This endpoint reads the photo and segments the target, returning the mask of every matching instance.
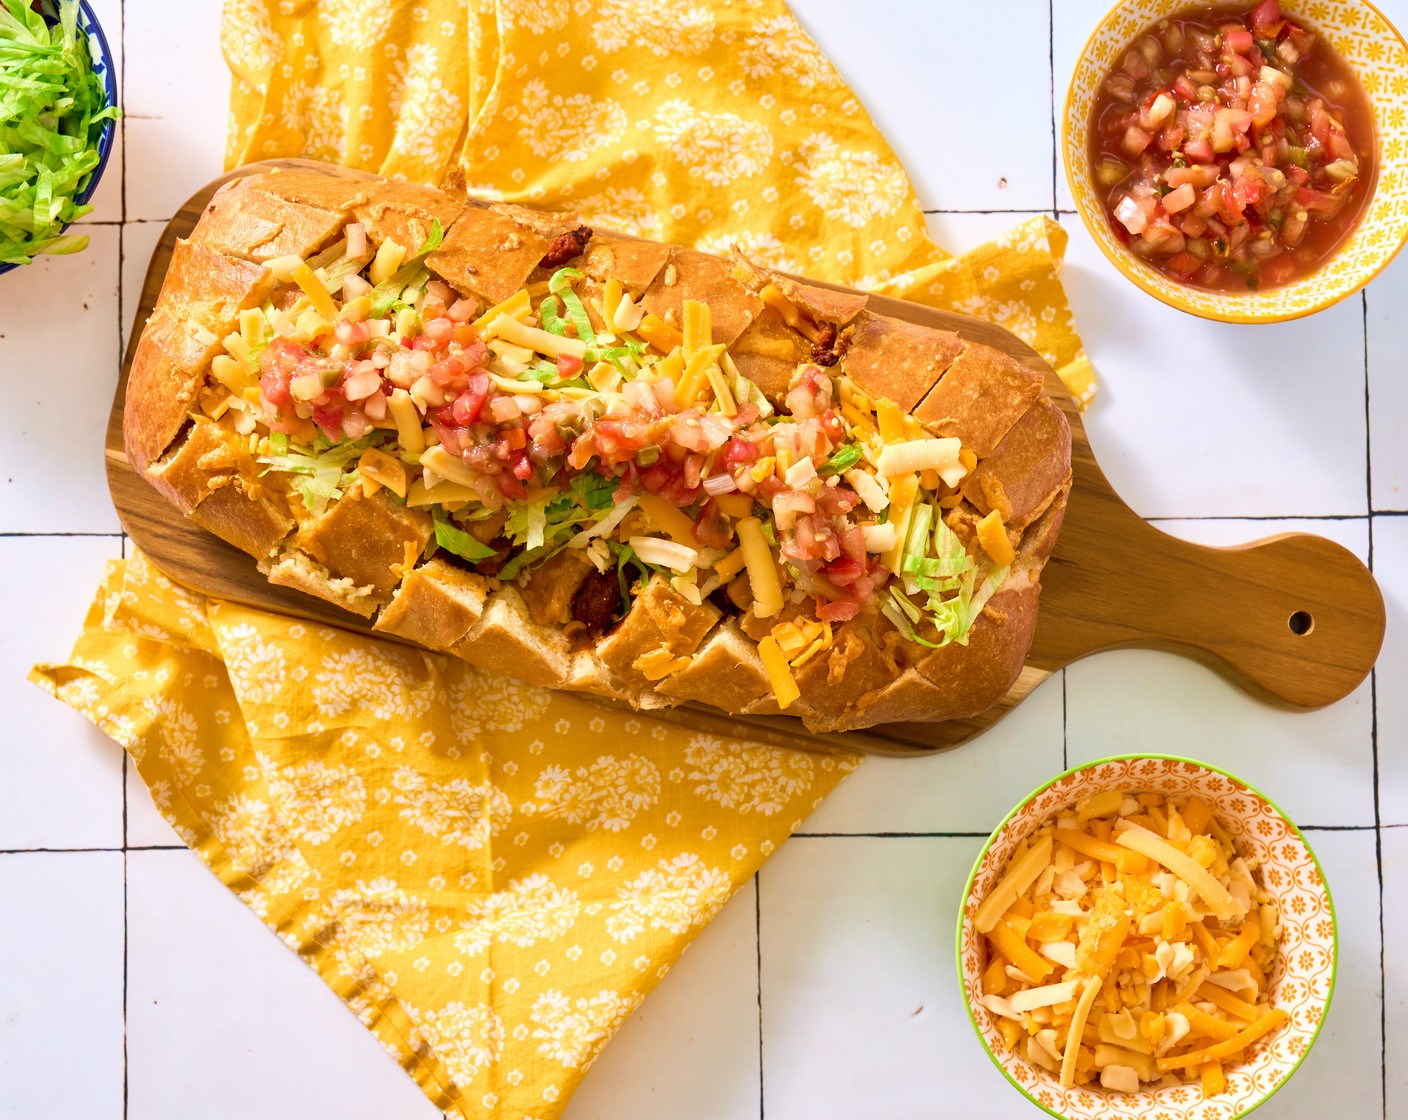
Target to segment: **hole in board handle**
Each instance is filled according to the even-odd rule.
[[[1311,633],[1314,627],[1314,618],[1308,611],[1299,610],[1290,615],[1288,622],[1288,627],[1292,633],[1298,636],[1305,636]]]

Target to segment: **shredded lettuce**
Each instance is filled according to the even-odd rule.
[[[502,532],[522,551],[515,555],[499,573],[499,578],[507,581],[545,561],[568,546],[583,526],[594,524],[609,516],[615,507],[614,495],[620,480],[591,473],[572,477],[565,492],[545,495],[535,501],[515,503]]]
[[[840,448],[830,456],[818,471],[821,476],[840,475],[854,467],[862,457],[861,447],[855,444],[849,444]]]
[[[490,558],[496,555],[496,551],[478,540],[465,531],[452,524],[438,508],[434,515],[435,540],[439,547],[471,563],[476,563]]]
[[[540,321],[544,329],[555,335],[566,337],[566,322],[561,318],[560,303],[556,296],[550,294],[541,301],[539,308]]]
[[[607,548],[616,555],[618,580],[624,612],[631,602],[631,587],[636,581],[647,582],[655,572],[668,578],[672,578],[677,574],[669,569],[644,562],[629,544],[615,541],[607,541]]]
[[[571,280],[582,278],[583,274],[579,270],[571,268],[561,268],[555,272],[549,281],[549,291],[563,301],[567,314],[575,328],[577,338],[583,341],[590,351],[597,347],[596,337],[581,299],[571,287]]]
[[[320,432],[312,447],[290,444],[285,436],[279,445],[271,438],[271,450],[276,453],[258,459],[265,469],[260,474],[275,472],[298,476],[296,486],[307,508],[314,513],[321,513],[331,501],[339,499],[358,479],[358,472],[351,466],[365,450],[382,442],[387,437],[381,433],[358,440],[334,445]]]
[[[58,0],[58,19],[52,26],[24,0],[0,0],[0,263],[27,264],[39,253],[61,254],[81,251],[90,241],[86,235],[62,235],[63,227],[92,211],[91,205],[75,203],[101,162],[99,147],[104,127],[121,113],[106,104],[106,91],[94,68],[87,35],[78,28],[79,6],[76,0]]]
[[[371,296],[372,301],[371,314],[373,318],[385,317],[394,310],[398,303],[409,305],[410,301],[407,297],[422,288],[429,281],[429,272],[423,264],[426,257],[443,243],[444,232],[438,219],[433,219],[430,233],[415,255],[405,261],[391,277],[374,287]]]
[[[953,642],[966,646],[971,627],[988,601],[1005,580],[1009,568],[994,568],[978,586],[977,567],[959,539],[944,522],[936,504],[916,505],[899,567],[904,589],[891,585],[880,610],[908,639],[930,648],[941,648]],[[917,627],[926,622],[934,627],[939,640],[933,642],[919,634]],[[909,597],[923,593],[925,601],[921,607]]]

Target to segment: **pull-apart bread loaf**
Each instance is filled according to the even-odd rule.
[[[180,241],[131,367],[124,422],[132,466],[200,525],[253,556],[272,583],[303,590],[373,621],[375,629],[537,683],[621,699],[646,709],[697,701],[737,714],[796,714],[814,731],[972,716],[998,700],[1019,675],[1035,624],[1040,574],[1060,527],[1071,477],[1069,428],[1035,372],[993,348],[871,312],[863,295],[816,288],[753,266],[667,245],[592,232],[570,215],[461,201],[439,191],[328,168],[276,171],[238,179],[214,197],[189,240]]]

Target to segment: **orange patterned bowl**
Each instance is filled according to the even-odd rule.
[[[1068,88],[1062,119],[1063,149],[1068,183],[1080,215],[1096,243],[1115,267],[1142,289],[1171,306],[1208,319],[1238,323],[1276,322],[1302,317],[1329,306],[1359,290],[1387,266],[1408,237],[1408,113],[1403,109],[1408,90],[1408,45],[1386,17],[1366,0],[1280,0],[1284,13],[1321,33],[1355,72],[1374,109],[1378,152],[1377,182],[1355,229],[1330,260],[1313,272],[1284,286],[1237,293],[1209,290],[1184,284],[1153,268],[1117,240],[1094,183],[1088,141],[1092,105],[1104,79],[1138,34],[1157,20],[1191,6],[1180,0],[1121,0],[1107,14],[1086,42]],[[1244,0],[1235,10],[1250,10],[1254,0]]]
[[[1336,922],[1329,891],[1317,859],[1296,826],[1265,796],[1237,778],[1205,763],[1156,754],[1112,757],[1066,771],[1032,793],[994,830],[978,857],[968,881],[958,919],[957,965],[970,1019],[991,1060],[1015,1087],[1049,1114],[1068,1120],[1152,1120],[1235,1120],[1250,1113],[1283,1086],[1307,1054],[1320,1029],[1334,987],[1337,958]],[[985,939],[972,925],[978,907],[999,880],[1020,841],[1082,797],[1115,789],[1133,792],[1198,795],[1213,806],[1216,820],[1234,838],[1243,855],[1259,861],[1261,881],[1278,906],[1281,929],[1278,956],[1269,978],[1270,1003],[1290,1016],[1284,1026],[1249,1047],[1240,1061],[1227,1067],[1225,1091],[1205,1099],[1198,1085],[1166,1085],[1128,1094],[1087,1087],[1062,1088],[1057,1076],[1032,1064],[1007,1047],[995,1017],[980,1003],[982,971],[987,962]]]

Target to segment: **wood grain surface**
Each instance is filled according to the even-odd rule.
[[[1372,576],[1355,555],[1332,541],[1306,534],[1284,534],[1232,548],[1213,548],[1180,541],[1150,526],[1119,498],[1094,459],[1079,413],[1058,378],[1026,344],[994,324],[892,298],[871,295],[872,310],[942,329],[1000,349],[1046,375],[1048,390],[1070,422],[1075,481],[1058,544],[1044,572],[1037,628],[1025,669],[1001,702],[973,719],[901,724],[838,734],[813,734],[791,717],[735,717],[694,705],[651,715],[720,734],[784,745],[855,749],[887,754],[926,754],[961,744],[995,724],[1052,673],[1081,658],[1115,647],[1167,649],[1201,661],[1264,701],[1295,708],[1317,708],[1345,697],[1365,678],[1377,657],[1385,627],[1384,603]],[[190,522],[132,470],[123,451],[122,416],[127,378],[136,343],[160,290],[175,240],[190,233],[217,187],[243,173],[302,163],[290,160],[257,164],[215,180],[192,197],[168,224],[150,262],[109,420],[105,450],[110,491],[126,533],[166,574],[201,593],[366,633],[366,622],[320,600],[268,584],[251,558]]]

